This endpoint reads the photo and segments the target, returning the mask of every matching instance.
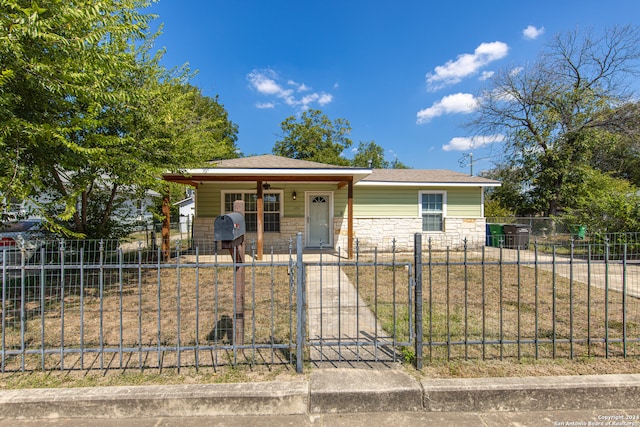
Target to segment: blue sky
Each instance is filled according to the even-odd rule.
[[[419,169],[448,169],[467,172],[459,163],[464,154],[474,153],[474,173],[492,167],[491,160],[501,153],[500,135],[472,135],[463,125],[469,118],[473,103],[488,76],[500,69],[521,66],[534,60],[552,35],[578,28],[590,28],[599,31],[610,25],[638,24],[640,17],[640,0],[595,0],[483,1],[477,0],[441,1],[324,0],[320,1],[244,0],[161,0],[145,11],[159,15],[156,22],[165,25],[155,47],[167,49],[162,63],[169,68],[187,63],[197,74],[193,81],[208,96],[218,95],[231,120],[239,125],[238,146],[245,155],[269,153],[280,136],[280,125],[283,120],[308,108],[319,109],[331,119],[344,118],[351,122],[353,149],[362,141],[374,141],[385,149],[387,160],[397,159],[411,167]]]

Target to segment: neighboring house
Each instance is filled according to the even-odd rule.
[[[195,205],[194,196],[192,195],[178,202],[175,202],[174,205],[178,206],[179,210],[179,219],[180,229],[179,227],[181,233],[187,233],[190,231],[195,215]]]
[[[133,191],[122,191],[119,197],[120,202],[114,211],[112,216],[120,218],[128,223],[146,223],[151,224],[153,221],[153,215],[151,211],[155,204],[155,200],[161,195],[153,190],[147,190],[142,197],[135,197]],[[53,200],[45,195],[40,195],[33,201],[13,202],[11,211],[5,213],[17,218],[28,219],[36,219],[41,217],[33,212],[38,212],[37,208],[37,204],[44,203],[49,203]]]
[[[461,243],[464,238],[480,242],[485,242],[484,189],[501,185],[496,181],[445,170],[375,169],[336,166],[269,155],[265,155],[214,162],[210,168],[188,170],[181,174],[164,174],[164,180],[191,185],[196,188],[195,195],[194,240],[212,240],[214,219],[219,215],[232,211],[234,200],[245,200],[245,220],[248,239],[256,239],[260,258],[263,246],[280,245],[302,231],[305,248],[340,247],[352,256],[355,238],[364,247],[390,243],[394,239],[399,250],[412,248],[415,233],[425,233],[425,238],[433,237],[436,244]]]
[[[147,190],[141,198],[134,198],[123,195],[123,202],[121,206],[119,206],[114,214],[122,216],[127,216],[130,221],[136,220],[134,221],[143,222],[149,224],[153,223],[153,215],[151,211],[155,204],[155,200],[161,195],[153,190]]]

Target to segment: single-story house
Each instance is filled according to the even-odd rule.
[[[194,240],[204,239],[213,240],[214,221],[217,216],[232,211],[235,200],[244,200],[247,238],[256,240],[258,258],[262,255],[263,247],[277,246],[302,231],[305,248],[340,247],[352,257],[355,238],[363,245],[378,245],[395,240],[397,249],[412,248],[414,233],[424,233],[440,242],[468,239],[481,242],[485,242],[484,189],[501,185],[498,181],[445,170],[377,169],[337,166],[270,155],[262,155],[214,162],[209,168],[187,170],[182,173],[168,173],[163,176],[165,180],[195,186]]]

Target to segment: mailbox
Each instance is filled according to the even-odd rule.
[[[217,217],[214,222],[214,241],[233,241],[244,236],[246,230],[244,217],[241,213],[235,212],[231,212]]]

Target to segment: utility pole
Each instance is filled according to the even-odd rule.
[[[492,157],[487,157],[479,158],[474,160],[473,157],[473,153],[464,153],[461,158],[458,160],[460,167],[465,167],[468,165],[470,168],[470,176],[473,176],[473,167],[474,163],[483,160],[491,158]]]
[[[473,153],[466,153],[462,155],[463,156],[459,159],[459,163],[460,167],[464,167],[468,164],[470,168],[470,176],[473,176]]]

